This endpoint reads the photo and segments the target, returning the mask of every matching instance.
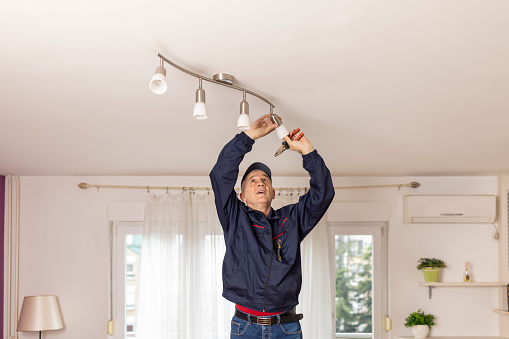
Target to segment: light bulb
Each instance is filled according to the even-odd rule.
[[[276,128],[276,132],[279,139],[282,139],[290,133],[284,125],[280,125],[280,126]]]
[[[156,94],[161,94],[165,93],[167,89],[166,76],[166,71],[164,67],[160,66],[156,68],[156,72],[152,78],[151,78],[149,86],[152,92]]]
[[[238,128],[242,130],[246,130],[250,128],[251,122],[250,124],[250,119],[248,114],[240,114],[238,119],[237,128]]]
[[[207,110],[206,105],[205,103],[200,101],[201,102],[196,102],[195,107],[194,105],[193,117],[200,120],[208,118],[207,117]]]

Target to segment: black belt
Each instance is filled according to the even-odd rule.
[[[299,321],[303,318],[303,314],[296,314],[295,307],[291,310],[283,313],[279,315],[279,323],[287,323]],[[260,325],[271,325],[278,324],[278,316],[264,317],[257,317],[249,314],[250,321],[256,323]],[[248,314],[242,312],[235,308],[235,316],[245,321],[249,321]]]

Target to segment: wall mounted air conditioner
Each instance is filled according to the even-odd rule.
[[[493,223],[496,216],[496,196],[484,195],[423,195],[419,196],[415,195],[404,196],[404,223]]]

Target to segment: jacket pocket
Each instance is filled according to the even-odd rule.
[[[291,229],[285,231],[279,236],[273,240],[273,244],[276,255],[276,259],[281,263],[291,266],[295,264],[296,257],[297,257],[300,244],[299,240],[298,235],[295,229]],[[281,260],[278,260],[280,256]]]

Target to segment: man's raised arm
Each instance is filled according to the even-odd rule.
[[[304,239],[324,215],[334,198],[335,192],[330,172],[326,166],[324,161],[305,136],[298,140],[292,140],[288,137],[285,137],[285,141],[289,144],[291,150],[297,151],[302,154],[304,169],[310,174],[310,189],[307,194],[301,197],[297,205],[299,221],[299,230],[301,239]]]
[[[234,187],[238,177],[240,163],[243,159],[245,154],[251,150],[255,139],[260,138],[274,131],[277,126],[270,121],[270,115],[266,114],[255,121],[248,130],[238,134],[228,143],[224,147],[220,153],[217,161],[210,174],[211,182],[215,197],[216,208],[220,222],[225,232],[229,231],[230,219],[236,217],[231,213],[236,213],[236,206],[239,202],[235,192]]]

